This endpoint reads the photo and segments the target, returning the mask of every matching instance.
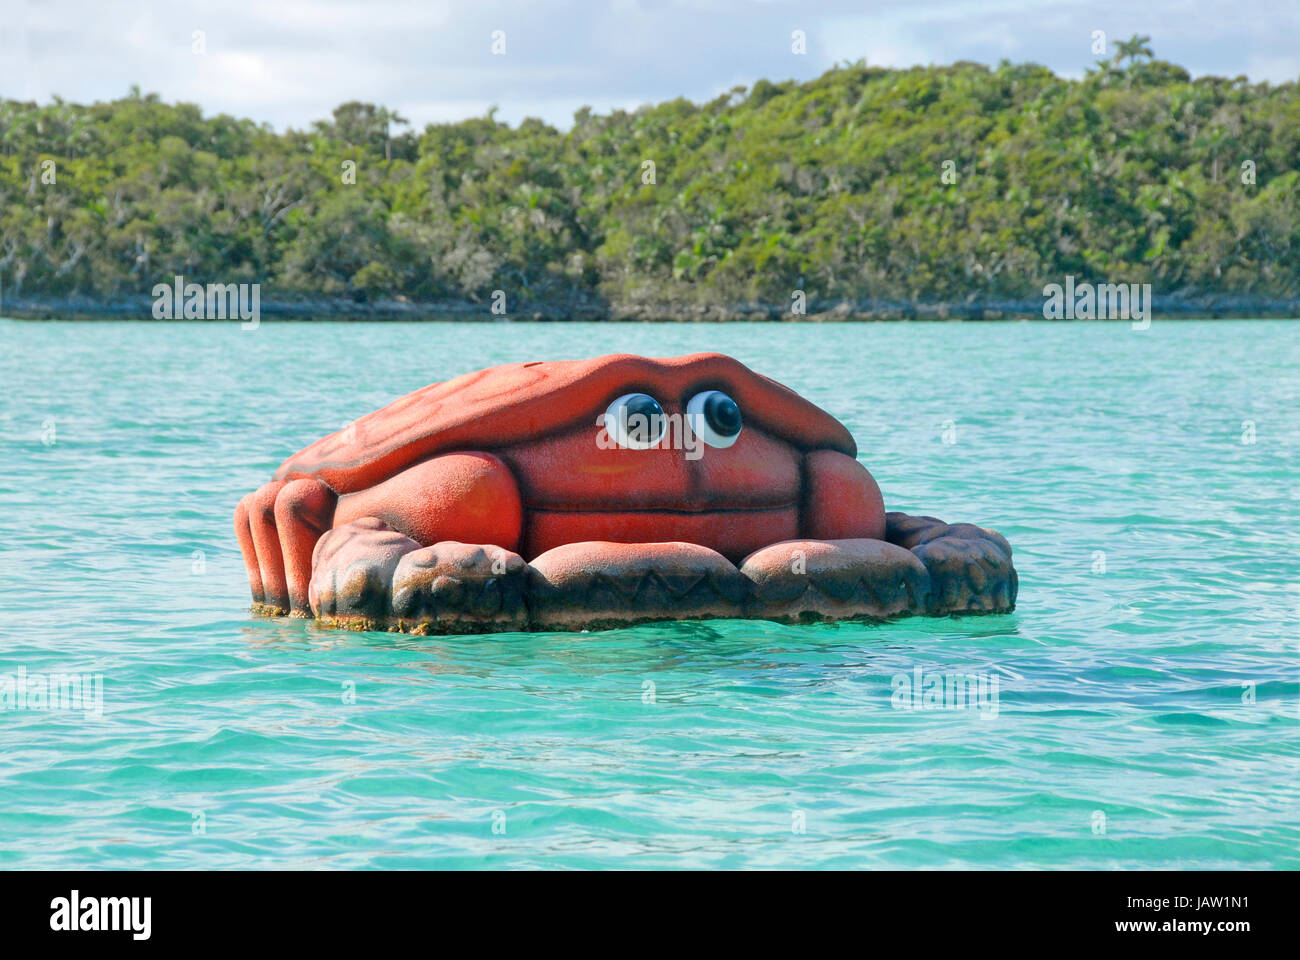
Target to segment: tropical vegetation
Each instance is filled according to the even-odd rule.
[[[836,303],[994,303],[1040,298],[1043,286],[1070,274],[1082,281],[1150,283],[1159,295],[1284,300],[1300,297],[1300,87],[1190,74],[1159,59],[1139,36],[1075,81],[1034,64],[956,64],[906,70],[845,63],[806,83],[760,81],[698,104],[683,99],[602,115],[583,108],[564,132],[533,118],[511,127],[489,115],[416,130],[389,108],[353,101],[309,129],[285,131],[133,91],[121,100],[89,104],[0,101],[0,286],[6,298],[79,296],[104,301],[141,294],[178,274],[198,283],[260,282],[263,298],[330,298],[350,303],[488,303],[499,289],[512,311],[538,305],[615,309],[638,305],[763,305],[784,313],[803,290],[812,310]]]

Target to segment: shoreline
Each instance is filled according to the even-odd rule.
[[[349,298],[307,297],[262,301],[258,320],[309,322],[320,320],[359,322],[426,321],[495,322],[731,322],[809,323],[850,321],[867,322],[980,322],[985,321],[1102,322],[1135,323],[1137,318],[1090,318],[1083,320],[1043,317],[1043,301],[974,301],[967,303],[918,303],[886,300],[844,301],[810,304],[806,314],[792,315],[787,305],[763,304],[702,305],[675,303],[608,304],[599,302],[535,303],[500,316],[492,312],[488,302],[447,301],[417,302],[394,298],[360,302]],[[155,319],[152,297],[101,299],[87,297],[7,296],[0,300],[0,317],[16,320],[190,322],[240,323],[239,317]],[[1149,319],[1300,319],[1300,300],[1268,300],[1227,294],[1154,298]]]

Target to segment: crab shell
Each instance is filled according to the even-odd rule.
[[[735,561],[764,545],[801,536],[883,537],[884,511],[879,492],[866,469],[857,464],[854,439],[840,422],[791,390],[722,354],[697,354],[668,360],[616,354],[589,360],[514,364],[490,368],[418,390],[294,455],[279,468],[274,479],[316,478],[344,497],[343,518],[375,515],[420,541],[420,527],[359,497],[354,508],[345,497],[383,484],[414,465],[441,454],[470,450],[499,457],[518,486],[520,536],[512,535],[516,513],[514,498],[499,495],[492,503],[483,541],[521,551],[527,560],[564,543],[607,540],[621,542],[684,541],[708,546]],[[670,418],[682,415],[690,396],[712,388],[730,394],[742,411],[744,426],[736,443],[727,449],[702,448],[696,460],[667,443],[649,451],[597,445],[597,418],[617,396],[637,391],[656,397]]]
[[[450,581],[513,591],[524,618],[563,577],[665,583],[676,575],[689,593],[703,577],[726,603],[651,601],[666,606],[662,616],[731,615],[752,591],[740,575],[747,558],[775,545],[809,543],[818,557],[831,545],[830,567],[866,563],[839,555],[899,551],[885,559],[902,566],[911,605],[924,605],[924,564],[903,548],[886,544],[887,522],[879,487],[857,458],[854,439],[839,421],[790,389],[721,354],[707,353],[667,359],[612,355],[587,360],[507,364],[416,390],[286,459],[269,483],[240,502],[235,521],[255,601],[269,610],[344,619],[357,605],[340,604],[340,595],[367,596],[365,623],[402,622],[399,560],[420,550],[424,594]],[[652,449],[630,449],[602,442],[600,418],[614,398],[630,393],[650,394],[679,428]],[[707,389],[726,392],[741,409],[744,428],[729,448],[707,447],[692,435],[684,417],[689,398]],[[550,591],[552,605],[574,603],[573,591]],[[564,624],[601,621],[578,610]],[[779,550],[760,567],[791,563]],[[474,571],[489,556],[514,558]]]

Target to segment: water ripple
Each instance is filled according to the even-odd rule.
[[[1300,846],[1300,566],[1290,535],[1300,518],[1300,340],[1286,322],[1114,324],[624,325],[263,324],[257,332],[219,324],[0,324],[0,543],[0,672],[102,674],[103,711],[0,711],[0,866],[57,868],[408,867],[1298,867]],[[591,355],[606,348],[657,355],[721,349],[796,388],[846,421],[893,508],[997,526],[1013,542],[1022,579],[1020,608],[1009,617],[806,627],[750,622],[654,625],[605,633],[426,638],[330,631],[302,621],[252,621],[230,518],[235,502],[296,448],[409,390],[491,363]],[[897,683],[921,675],[974,674],[999,683],[993,709],[897,709]]]

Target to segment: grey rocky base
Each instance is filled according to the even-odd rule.
[[[628,545],[597,542],[564,545],[527,562],[517,554],[494,546],[445,542],[424,547],[370,517],[327,532],[316,546],[310,592],[312,611],[324,624],[351,629],[433,634],[606,629],[653,621],[735,618],[794,623],[843,620],[881,621],[909,616],[953,616],[1004,613],[1014,610],[1018,586],[1010,544],[997,532],[968,523],[948,524],[933,517],[888,513],[886,540],[786,541],[760,549],[736,565],[706,547],[684,543]]]

